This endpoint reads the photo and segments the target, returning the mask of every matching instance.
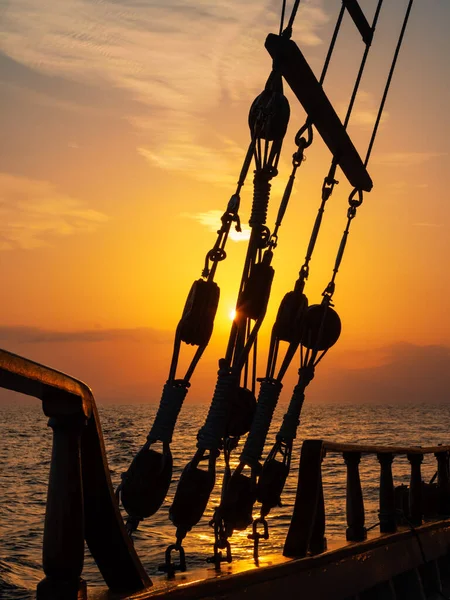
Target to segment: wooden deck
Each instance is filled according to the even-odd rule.
[[[437,599],[450,585],[450,520],[444,520],[438,523],[425,524],[413,530],[409,529],[371,538],[363,542],[346,544],[342,547],[331,549],[317,556],[291,560],[273,555],[264,558],[259,569],[248,561],[237,562],[222,569],[219,576],[213,568],[197,570],[176,576],[172,581],[166,577],[153,577],[153,588],[130,595],[117,595],[107,591],[90,588],[89,600],[138,600],[170,598],[188,600],[214,599],[227,600],[273,600],[277,598],[289,600],[370,600],[374,599],[393,600]]]

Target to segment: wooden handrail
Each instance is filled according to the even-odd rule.
[[[392,473],[392,463],[396,455],[406,455],[411,467],[409,494],[402,516],[412,528],[421,524],[424,512],[422,495],[423,487],[421,472],[421,463],[425,454],[433,454],[437,460],[437,498],[435,512],[443,517],[450,515],[450,478],[449,467],[450,445],[420,447],[416,446],[386,446],[359,444],[351,444],[319,440],[305,440],[302,445],[297,492],[291,523],[285,542],[284,555],[291,557],[304,557],[307,553],[316,554],[324,550],[327,543],[317,543],[316,535],[319,530],[323,539],[324,527],[323,491],[321,473],[321,464],[327,453],[341,453],[347,468],[346,511],[348,525],[346,535],[348,541],[363,541],[366,536],[364,506],[359,470],[360,459],[363,454],[375,454],[380,464],[379,515],[380,533],[392,533],[396,531],[399,516],[396,505],[396,495]]]
[[[323,441],[323,447],[324,451],[336,452],[340,453],[347,452],[359,452],[363,454],[380,454],[385,453],[397,455],[418,454],[432,454],[446,452],[450,452],[450,445],[424,446],[393,446],[389,445],[385,446],[361,444],[352,444],[328,441]]]
[[[76,593],[83,597],[85,584],[81,578],[85,540],[108,586],[115,591],[132,591],[151,586],[151,581],[141,563],[126,531],[113,490],[108,467],[99,417],[92,392],[86,384],[60,372],[4,350],[0,350],[0,387],[39,398],[53,430],[53,445],[44,531],[43,567],[46,577],[38,586],[38,598],[70,598]]]
[[[43,406],[44,410],[48,407],[51,411],[52,399],[57,397],[58,413],[81,414],[87,418],[91,416],[94,400],[91,390],[86,384],[63,373],[25,358],[2,349],[0,349],[0,387],[38,398],[46,402]]]

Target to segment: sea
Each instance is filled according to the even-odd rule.
[[[36,585],[44,577],[41,566],[43,527],[52,442],[51,432],[38,401],[36,405],[0,405],[0,599],[5,600],[34,599]],[[390,405],[316,405],[305,403],[295,445],[291,473],[284,490],[282,507],[274,509],[269,516],[270,539],[260,543],[260,553],[281,553],[295,499],[300,449],[303,439],[320,439],[356,443],[418,445],[450,444],[450,404]],[[158,577],[158,567],[164,560],[165,547],[174,542],[174,528],[168,517],[168,511],[181,470],[194,453],[197,431],[205,419],[207,406],[185,404],[180,415],[172,445],[174,460],[174,477],[166,502],[154,516],[141,523],[134,540],[137,551],[150,576]],[[106,405],[99,408],[111,477],[115,488],[135,454],[144,442],[156,410],[154,405]],[[323,463],[323,473],[326,519],[326,538],[335,545],[345,541],[345,466],[341,455],[328,454]],[[188,535],[185,541],[188,568],[204,567],[206,559],[213,553],[213,536],[209,522],[220,495],[220,475],[207,510],[201,521]],[[379,466],[375,456],[362,456],[361,475],[366,513],[366,527],[376,526],[379,518],[377,513]],[[251,558],[253,549],[248,530],[234,534],[231,540],[234,560]],[[83,576],[91,586],[102,586],[103,581],[87,547]],[[408,483],[409,469],[406,458],[397,457],[393,465],[395,484]],[[265,451],[272,445],[286,406],[280,405],[276,411]],[[437,470],[433,456],[424,459],[423,479],[428,482]],[[232,467],[238,463],[239,446],[232,460]],[[219,473],[224,466],[219,459]]]

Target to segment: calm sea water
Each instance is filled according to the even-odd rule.
[[[0,454],[2,499],[0,503],[0,598],[5,599],[33,599],[35,586],[43,576],[41,569],[43,523],[51,448],[51,433],[38,402],[36,406],[0,406]],[[308,438],[387,444],[450,444],[450,405],[378,406],[312,406],[305,405],[294,453],[295,458],[285,490],[282,506],[270,514],[270,540],[261,544],[261,552],[281,552],[295,496],[299,450],[302,440]],[[174,529],[168,519],[168,510],[181,469],[194,451],[196,434],[206,415],[207,407],[186,405],[181,413],[173,443],[174,463],[174,481],[165,504],[155,516],[142,524],[135,538],[135,545],[143,563],[152,576],[156,575],[158,564],[162,563],[165,547],[174,541]],[[155,412],[155,406],[100,406],[100,413],[113,485],[117,487],[121,475],[144,440]],[[341,456],[326,456],[323,468],[328,540],[345,539],[345,470]],[[221,488],[217,486],[201,523],[188,536],[185,544],[189,566],[204,566],[206,558],[212,554],[212,531],[208,525]],[[363,485],[367,527],[377,522],[377,481],[380,474],[376,458],[365,457],[361,465],[361,477]],[[237,559],[250,557],[253,549],[245,531],[234,535],[232,539],[233,556]],[[84,576],[90,585],[102,585],[102,580],[87,550]],[[406,459],[397,458],[394,463],[395,484],[408,482],[408,469]],[[285,407],[281,405],[276,411],[273,429],[267,441],[272,444]],[[424,459],[423,478],[428,481],[435,472],[434,459]],[[239,447],[234,460],[236,465]]]

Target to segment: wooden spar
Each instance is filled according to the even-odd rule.
[[[373,31],[368,22],[361,8],[356,0],[342,0],[351,17],[358,30],[361,35],[364,42],[367,45],[371,44],[373,36]]]
[[[322,88],[297,45],[292,41],[274,34],[269,34],[265,42],[265,46],[278,68],[307,113],[312,123],[318,131],[352,186],[359,190],[368,191],[372,189],[372,181],[360,157],[349,136]]]

